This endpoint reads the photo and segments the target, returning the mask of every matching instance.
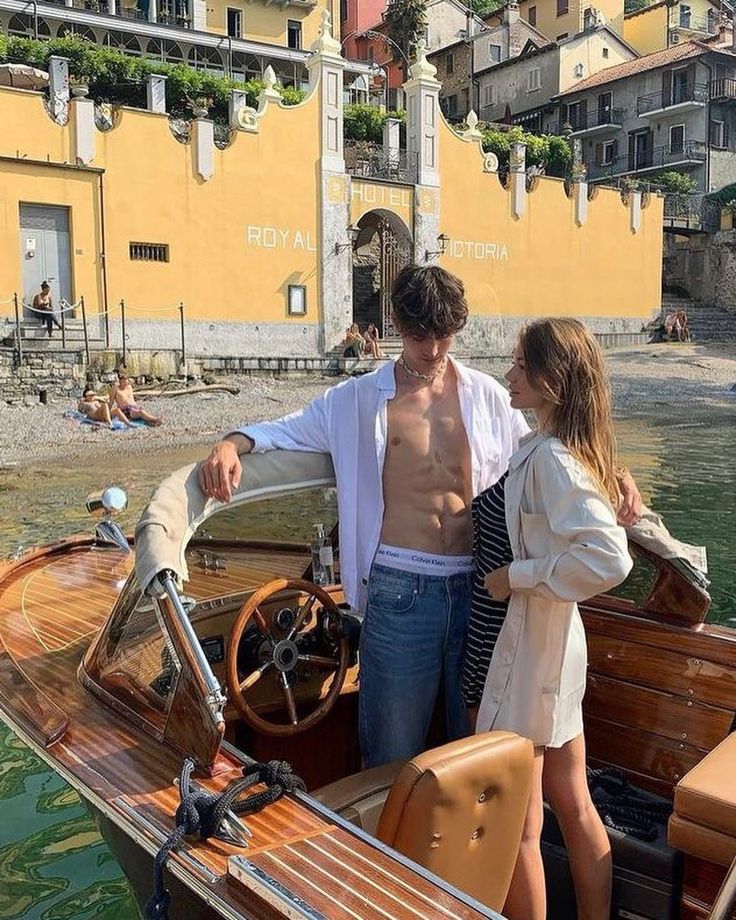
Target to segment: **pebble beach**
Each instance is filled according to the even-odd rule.
[[[99,456],[126,456],[201,444],[203,451],[225,432],[245,422],[263,420],[296,411],[326,389],[340,382],[340,377],[296,376],[277,377],[227,377],[220,382],[239,388],[237,396],[221,391],[140,399],[146,409],[165,418],[162,427],[115,432],[80,424],[64,417],[64,412],[76,407],[69,401],[53,400],[47,405],[38,404],[9,406],[0,398],[0,468],[14,469],[46,463],[79,464],[94,463]],[[607,353],[616,415],[623,418],[649,414],[659,405],[663,414],[688,418],[736,404],[736,347],[732,345],[659,344],[618,349]],[[507,362],[471,362],[473,366],[502,378]]]

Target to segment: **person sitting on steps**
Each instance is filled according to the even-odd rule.
[[[58,329],[62,326],[56,318],[54,311],[53,302],[50,293],[50,286],[47,281],[43,281],[39,292],[33,297],[32,306],[41,323],[46,325],[48,337],[52,336],[53,325],[55,324]]]

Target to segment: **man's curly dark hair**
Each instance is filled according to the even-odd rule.
[[[463,329],[468,320],[468,307],[465,297],[464,285],[461,280],[441,267],[435,265],[423,266],[413,264],[403,268],[396,277],[392,290],[393,317],[396,327],[402,335],[420,339],[431,337],[441,339],[454,335]]]

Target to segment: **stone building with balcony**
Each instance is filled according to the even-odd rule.
[[[736,54],[732,31],[721,30],[719,34],[703,41],[692,40],[600,71],[559,96],[559,121],[582,141],[583,157],[590,181],[618,180],[625,176],[648,179],[663,171],[674,170],[691,174],[699,192],[710,192],[736,180]]]
[[[279,0],[278,4],[265,0],[64,0],[57,2],[41,0],[0,0],[0,30],[6,34],[43,39],[72,34],[81,36],[99,45],[173,64],[181,63],[219,75],[226,75],[238,80],[261,79],[268,65],[272,67],[279,82],[285,86],[307,87],[308,80],[305,65],[307,50],[318,34],[322,9],[326,8],[326,0]],[[365,71],[365,66],[356,65],[356,72]]]
[[[522,124],[527,130],[537,133],[560,133],[557,105],[552,101],[558,94],[574,87],[613,62],[622,63],[635,59],[635,52],[614,32],[606,25],[598,23],[569,38],[537,46],[530,40],[517,57],[485,68],[476,74],[479,104],[479,115],[483,121]]]
[[[539,48],[549,44],[549,39],[520,17],[518,5],[512,2],[501,10],[490,14],[483,19],[482,25],[477,24],[469,39],[467,34],[428,55],[428,59],[437,70],[437,78],[441,81],[440,102],[444,114],[451,119],[463,118],[471,108],[478,111],[482,104],[478,89],[477,75],[489,67],[518,57],[524,48]]]

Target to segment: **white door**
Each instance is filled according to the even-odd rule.
[[[23,281],[23,301],[31,305],[33,297],[40,291],[41,282],[47,281],[51,288],[51,294],[57,316],[62,302],[73,303],[71,280],[69,213],[68,208],[42,205],[20,204],[20,241]],[[36,316],[26,309],[24,314]]]

